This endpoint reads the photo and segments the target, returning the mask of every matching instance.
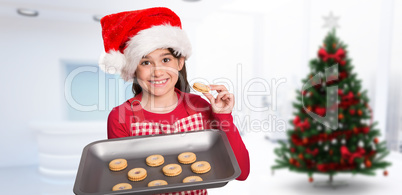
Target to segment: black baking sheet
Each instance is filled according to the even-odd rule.
[[[92,143],[86,146],[83,151],[73,190],[75,194],[81,195],[116,194],[153,194],[180,191],[221,187],[240,175],[240,169],[225,133],[219,130],[210,129],[206,130],[172,134],[138,136],[98,141]],[[203,174],[196,174],[191,171],[190,165],[185,165],[178,162],[177,157],[181,152],[194,152],[197,157],[197,161],[208,161],[211,165],[211,170]],[[139,167],[146,168],[148,176],[144,181],[135,182],[128,180],[127,174],[130,169]],[[162,171],[163,166],[171,163],[175,163],[181,165],[183,171],[180,175],[172,177],[165,176]],[[109,162],[117,158],[125,158],[128,162],[128,167],[122,171],[116,172],[110,171],[108,167]],[[162,165],[157,167],[148,167],[145,162],[146,157],[153,154],[160,154],[164,156],[166,162]],[[119,183],[129,183],[134,188],[130,190],[112,191],[112,187]],[[184,178],[192,175],[196,175],[201,177],[204,181],[189,183],[181,183]],[[149,182],[158,179],[162,179],[167,181],[169,185],[152,187],[147,187]]]

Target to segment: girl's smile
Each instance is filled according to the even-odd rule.
[[[169,79],[170,78],[165,78],[167,79],[155,80],[149,80],[150,84],[154,86],[155,87],[161,87],[165,86],[165,85]]]

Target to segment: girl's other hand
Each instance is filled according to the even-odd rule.
[[[234,105],[234,95],[228,91],[224,85],[209,85],[210,90],[215,90],[219,93],[215,99],[210,93],[203,93],[207,98],[210,102],[212,107],[212,111],[215,113],[231,113],[233,109]]]

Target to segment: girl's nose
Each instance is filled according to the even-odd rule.
[[[165,71],[162,66],[155,66],[153,67],[152,76],[156,77],[160,77],[164,75]]]

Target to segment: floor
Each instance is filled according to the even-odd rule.
[[[402,189],[401,185],[402,177],[402,154],[398,153],[392,153],[386,158],[394,164],[388,170],[389,174],[387,177],[383,176],[381,170],[377,171],[377,176],[366,176],[358,175],[354,176],[350,174],[338,175],[334,177],[335,181],[342,181],[348,184],[339,188],[319,187],[313,185],[321,182],[325,182],[328,178],[324,175],[314,175],[314,182],[309,184],[307,175],[294,173],[284,169],[272,172],[270,168],[274,161],[275,157],[272,150],[277,146],[266,139],[262,133],[250,133],[242,137],[250,153],[251,165],[251,171],[249,177],[246,181],[231,181],[225,186],[220,188],[208,189],[209,195],[228,194],[299,194],[324,194],[328,195],[335,194],[360,194],[365,195],[376,194],[402,194]],[[9,194],[18,195],[22,194],[39,195],[56,195],[73,194],[72,190],[74,181],[57,182],[44,180],[39,173],[36,166],[22,167],[4,168],[0,169],[0,194]]]

